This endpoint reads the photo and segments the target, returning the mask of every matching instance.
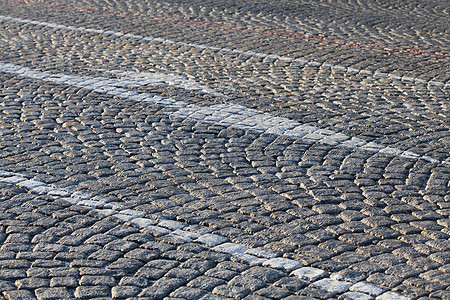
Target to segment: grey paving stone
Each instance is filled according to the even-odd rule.
[[[124,298],[133,297],[137,295],[141,290],[141,288],[133,286],[113,286],[111,290],[111,294],[112,298]]]
[[[73,298],[73,293],[72,293],[65,287],[57,287],[53,288],[44,288],[36,289],[35,293],[37,298],[40,300],[41,299],[51,300],[52,299],[69,299]]]
[[[274,283],[274,287],[275,286],[287,289],[293,292],[296,292],[301,289],[305,287],[309,284],[309,282],[296,278],[290,276],[288,277],[284,277]]]
[[[288,272],[299,268],[303,266],[301,263],[290,259],[282,258],[272,258],[262,263],[263,266],[269,267],[277,269],[280,269]]]
[[[283,276],[283,273],[280,271],[268,268],[262,267],[253,267],[241,273],[244,276],[250,276],[261,280],[267,282],[273,282]]]
[[[296,295],[292,295],[287,297],[284,299],[293,300],[309,300],[314,299],[316,298],[312,298],[307,296]]]
[[[350,291],[354,292],[358,292],[367,294],[371,296],[375,296],[379,295],[384,291],[383,289],[373,285],[362,282],[358,282],[350,287]]]
[[[331,274],[330,277],[331,279],[340,280],[351,282],[355,283],[363,281],[366,277],[367,276],[363,273],[354,271],[354,270],[345,269],[338,272]]]
[[[250,299],[257,300],[262,300],[271,299],[269,298],[257,295],[249,295],[247,296],[243,299],[252,300]]]
[[[366,294],[357,292],[346,292],[338,297],[338,299],[346,300],[350,300],[357,299],[366,300],[373,299],[372,297]]]
[[[219,268],[214,268],[209,270],[204,274],[206,275],[210,277],[211,277],[224,280],[229,280],[231,279],[239,273],[231,270],[230,270]]]
[[[408,284],[400,284],[399,286],[395,287],[394,291],[400,294],[411,297],[425,297],[429,295],[429,291],[426,290],[422,288],[416,286],[412,286]]]
[[[154,268],[142,267],[136,272],[136,276],[140,278],[143,278],[151,280],[156,280],[162,277],[167,271],[162,269]]]
[[[228,241],[228,238],[226,237],[213,234],[204,234],[206,235],[202,235],[195,240],[197,241],[208,246],[216,246],[220,244],[224,243]]]
[[[164,277],[152,283],[152,286],[144,289],[142,291],[138,296],[141,297],[151,296],[152,297],[157,297],[161,298],[166,296],[170,294],[170,293],[186,283],[186,280],[178,278],[172,278]]]
[[[16,286],[20,289],[35,289],[37,288],[49,286],[49,280],[44,278],[23,278],[25,279],[20,279],[15,282]]]
[[[212,291],[214,287],[221,285],[222,285],[226,282],[222,280],[217,278],[206,276],[200,276],[188,282],[187,286],[207,291]]]
[[[24,299],[37,299],[34,294],[27,290],[16,290],[14,291],[9,291],[3,292],[3,296],[7,299],[19,299],[17,300]]]
[[[75,290],[74,294],[76,298],[85,299],[91,299],[97,297],[105,297],[110,296],[110,290],[108,287],[96,286],[78,286]]]
[[[329,279],[325,278],[320,280],[313,283],[312,284],[313,286],[331,293],[340,293],[344,292],[348,290],[352,284],[348,282]]]
[[[319,278],[326,276],[326,272],[320,269],[308,267],[303,267],[293,271],[291,274],[292,275],[298,278],[307,282],[311,282],[314,281]]]
[[[52,277],[50,281],[50,287],[58,287],[73,288],[78,286],[78,278],[77,278],[73,276],[66,276],[62,277]]]
[[[189,281],[197,277],[201,274],[201,272],[197,270],[182,268],[175,268],[170,270],[164,275],[167,277],[179,278]]]
[[[255,294],[258,295],[266,297],[270,299],[271,298],[277,298],[279,299],[284,298],[290,295],[291,293],[290,291],[283,288],[277,287],[267,287],[256,291]]]
[[[147,278],[139,277],[137,277],[123,276],[120,281],[119,284],[121,286],[131,286],[144,287],[148,286],[150,282],[149,281]]]
[[[85,275],[80,278],[79,284],[85,286],[115,286],[116,284],[116,280],[111,276],[101,276],[97,275],[95,276],[89,275]]]
[[[107,266],[107,269],[125,271],[130,272],[135,271],[144,264],[143,263],[143,262],[137,260],[125,258],[120,258],[115,261]]]
[[[386,292],[382,294],[379,296],[375,298],[379,300],[386,299],[395,299],[406,300],[411,298],[395,293],[391,292]]]
[[[207,293],[203,290],[195,288],[187,287],[181,287],[179,288],[170,294],[172,297],[190,299],[199,299]]]
[[[310,298],[311,299],[333,299],[335,295],[324,290],[310,287],[307,287],[302,289],[297,292],[297,295]]]
[[[249,294],[250,290],[242,287],[225,285],[222,285],[215,287],[212,292],[214,294],[221,296],[233,298],[243,298],[247,295]]]
[[[243,254],[249,249],[246,247],[238,244],[232,243],[224,243],[214,247],[213,250],[216,251],[230,254],[232,255]]]
[[[440,290],[442,291],[438,291],[431,293],[429,297],[434,297],[440,299],[440,298],[443,299],[448,298],[449,294],[449,292],[448,291]]]
[[[234,298],[227,297],[216,295],[210,294],[208,294],[204,296],[200,299],[205,300],[219,300],[228,299],[232,299]]]
[[[264,282],[258,279],[248,276],[242,276],[238,275],[228,282],[228,285],[233,286],[245,288],[251,290],[249,291],[254,291],[266,285]]]
[[[144,262],[146,262],[159,257],[160,253],[159,251],[153,251],[140,248],[138,248],[128,252],[124,255],[125,258],[134,259]]]
[[[370,275],[367,279],[368,282],[374,285],[386,288],[391,288],[399,284],[402,280],[393,276],[390,275],[386,275],[382,273],[377,273]]]
[[[122,252],[118,251],[109,250],[103,249],[101,249],[91,254],[88,258],[95,260],[101,260],[109,262],[112,262],[116,260],[123,255]]]

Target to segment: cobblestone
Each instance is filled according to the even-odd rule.
[[[270,267],[283,270],[287,272],[291,271],[298,268],[302,266],[302,264],[296,261],[290,259],[282,258],[272,258],[262,263],[263,266]]]
[[[343,294],[337,299],[349,299],[347,300],[354,299],[359,299],[364,300],[373,299],[372,297],[363,293],[355,292],[347,292]]]
[[[173,2],[72,0],[60,3],[13,0],[0,3],[0,204],[0,290],[6,299],[115,298],[274,299],[362,299],[445,298],[448,284],[448,152],[448,55],[443,47],[449,41],[444,29],[448,15],[446,2],[390,4],[389,8],[378,0],[362,3],[289,1],[281,3],[249,0],[245,3],[208,1]]]
[[[341,293],[347,291],[348,289],[352,284],[348,282],[340,281],[332,279],[322,279],[318,281],[313,283],[313,286],[331,293]]]
[[[320,269],[308,267],[304,267],[296,270],[291,273],[291,275],[293,275],[299,278],[308,282],[311,282],[326,275],[326,272]]]
[[[378,300],[382,299],[380,300],[386,299],[405,300],[409,299],[408,297],[404,296],[391,292],[387,292],[377,297],[376,299]]]

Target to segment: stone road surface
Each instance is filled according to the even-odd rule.
[[[450,299],[450,116],[449,112],[450,70],[450,5],[448,1],[390,0],[346,1],[304,0],[192,1],[170,0],[0,0],[0,297],[7,299],[418,299]]]

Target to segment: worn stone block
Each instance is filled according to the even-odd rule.
[[[352,285],[352,283],[330,279],[325,278],[315,282],[312,285],[317,288],[321,289],[333,294],[337,293],[341,293],[347,291]]]
[[[232,255],[243,254],[248,250],[248,248],[244,246],[238,244],[232,243],[224,243],[222,244],[221,244],[211,249],[218,252],[220,252],[227,253]]]
[[[303,264],[294,260],[285,258],[277,257],[279,258],[274,258],[267,260],[263,262],[263,266],[268,266],[277,269],[283,270],[288,272],[301,267],[303,266]]]
[[[293,272],[290,274],[295,276],[300,279],[304,280],[308,282],[312,282],[320,278],[325,276],[327,273],[321,269],[309,267],[304,267],[293,271]]]

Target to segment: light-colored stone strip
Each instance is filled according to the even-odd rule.
[[[121,79],[116,82],[120,85],[127,87],[139,87],[147,85],[147,86],[168,85],[173,86],[184,89],[198,91],[202,93],[214,95],[215,96],[226,97],[225,95],[214,90],[206,87],[197,82],[189,80],[186,77],[175,74],[168,74],[153,72],[143,72],[141,73],[132,71],[112,70],[97,69],[93,71],[98,71],[116,75]]]
[[[70,26],[54,23],[36,21],[0,15],[0,21],[8,21],[20,23],[24,23],[58,29],[98,34],[113,35],[113,36],[130,38],[167,44],[173,44],[195,48],[234,53],[247,56],[251,56],[291,62],[295,62],[311,66],[328,68],[339,71],[351,73],[357,73],[365,75],[404,81],[412,83],[423,84],[442,87],[445,88],[450,88],[450,83],[446,83],[432,80],[431,81],[405,76],[398,74],[366,70],[326,63],[305,60],[300,58],[295,58],[284,56],[234,49],[210,46],[207,45],[181,42],[177,42],[169,39],[158,38],[114,31],[81,27]]]
[[[228,254],[240,261],[247,263],[252,266],[262,266],[274,269],[305,281],[313,287],[335,294],[342,294],[346,296],[359,297],[354,299],[388,299],[408,300],[409,298],[363,281],[358,282],[353,279],[343,277],[335,272],[330,274],[323,270],[313,267],[308,267],[297,261],[282,257],[282,253],[262,248],[249,248],[243,245],[230,242],[227,237],[211,233],[212,229],[204,226],[192,227],[184,223],[177,221],[160,219],[155,216],[148,215],[144,212],[128,208],[121,203],[111,202],[100,196],[93,196],[88,192],[62,188],[32,179],[22,174],[0,170],[0,182],[24,188],[34,194],[41,195],[45,194],[64,201],[87,208],[104,216],[111,216],[131,226],[136,227],[151,233],[158,237],[169,236],[182,243],[199,243],[213,251]]]
[[[131,73],[124,77],[115,78],[82,76],[70,74],[54,73],[32,69],[18,65],[2,63],[0,61],[0,72],[8,73],[61,85],[68,85],[139,102],[147,102],[172,108],[173,112],[165,112],[172,118],[197,120],[202,122],[246,130],[252,130],[257,132],[288,136],[293,138],[311,142],[317,142],[332,145],[338,147],[355,148],[376,153],[381,153],[393,157],[398,156],[413,159],[421,159],[433,163],[439,163],[450,165],[449,161],[439,161],[428,156],[421,156],[415,153],[385,146],[329,130],[291,120],[287,118],[279,117],[240,105],[232,104],[220,104],[207,107],[188,103],[152,94],[133,91],[128,89],[136,87],[139,76],[132,77]]]

